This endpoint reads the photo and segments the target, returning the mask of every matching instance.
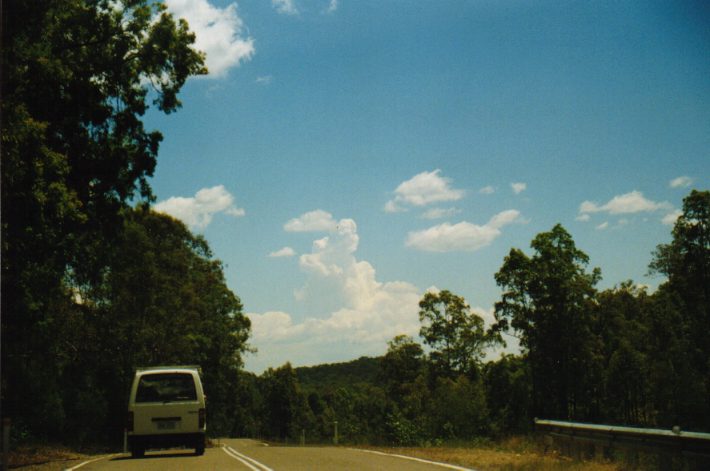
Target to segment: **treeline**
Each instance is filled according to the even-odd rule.
[[[683,212],[674,226],[672,243],[660,245],[651,257],[650,270],[668,278],[653,294],[630,281],[605,291],[596,290],[602,272],[596,268],[588,270],[588,257],[575,244],[569,233],[560,224],[533,238],[531,254],[512,248],[495,277],[503,293],[495,308],[496,323],[488,329],[462,298],[446,290],[426,293],[420,302],[421,342],[403,335],[390,340],[385,356],[375,359],[364,358],[350,363],[293,369],[289,363],[258,376],[244,374],[245,405],[255,412],[239,429],[240,434],[297,442],[305,432],[308,441],[331,441],[337,424],[341,442],[414,445],[530,432],[534,417],[587,422],[710,431],[710,343],[706,335],[710,320],[710,191],[693,191],[684,201]],[[485,350],[500,345],[511,335],[517,337],[523,353],[485,362]]]
[[[208,420],[214,433],[230,434],[237,408],[235,394],[250,327],[239,300],[226,286],[220,262],[214,259],[205,240],[190,233],[180,221],[151,212],[148,205],[154,198],[147,180],[154,173],[161,134],[144,128],[141,118],[151,104],[167,114],[181,107],[177,95],[188,76],[205,73],[204,56],[191,48],[195,38],[184,21],[175,21],[162,4],[144,0],[117,2],[106,0],[7,0],[2,3],[2,383],[2,415],[12,420],[12,440],[48,439],[79,443],[119,443],[124,425],[129,385],[136,366],[184,363],[202,365],[211,405]]]

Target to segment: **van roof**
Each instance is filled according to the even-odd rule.
[[[161,366],[139,367],[135,367],[135,374],[148,371],[164,371],[187,370],[196,370],[201,377],[202,371],[200,365],[168,365],[166,366]]]

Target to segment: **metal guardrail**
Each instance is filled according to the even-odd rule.
[[[656,461],[661,469],[710,469],[710,433],[687,432],[675,427],[671,430],[639,428],[535,419],[535,428],[560,445],[565,454],[590,457],[602,455],[607,457],[619,452],[632,457],[631,462],[638,459],[637,451],[642,451],[657,456]],[[679,467],[673,463],[682,463]]]

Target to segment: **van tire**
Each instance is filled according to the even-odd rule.
[[[205,444],[203,443],[198,443],[195,448],[195,455],[200,456],[204,454],[205,450]]]
[[[145,448],[138,446],[134,446],[131,450],[131,457],[135,459],[144,457],[145,453]]]

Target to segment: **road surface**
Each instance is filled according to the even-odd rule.
[[[427,462],[402,456],[341,447],[295,447],[267,446],[257,441],[244,439],[221,439],[218,446],[207,449],[203,456],[195,456],[192,450],[175,450],[147,452],[145,457],[140,459],[132,459],[129,454],[110,455],[82,462],[75,462],[68,465],[67,469],[73,471],[132,471],[215,470],[267,471],[343,470],[384,471],[398,470],[413,471],[431,471],[451,469],[462,471],[466,468],[440,463]]]

